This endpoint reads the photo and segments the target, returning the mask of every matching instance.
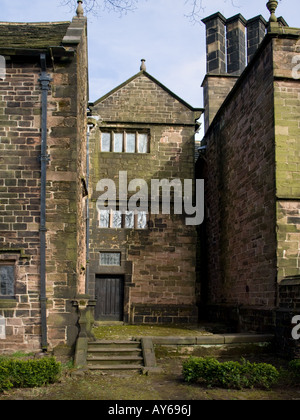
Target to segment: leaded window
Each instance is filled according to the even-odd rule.
[[[121,253],[107,252],[100,252],[100,265],[105,266],[121,266]]]
[[[144,131],[124,130],[113,130],[107,131],[101,131],[101,152],[128,153],[133,153],[146,154],[150,152],[150,133],[148,130]]]
[[[10,297],[14,296],[15,274],[15,270],[13,265],[0,265],[0,297]]]
[[[147,229],[148,223],[148,216],[147,212],[141,211],[134,212],[132,211],[126,211],[123,215],[121,211],[115,210],[100,210],[99,223],[99,228],[111,228],[118,229],[122,228],[131,229]]]

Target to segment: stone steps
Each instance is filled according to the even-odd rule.
[[[75,361],[76,365],[90,370],[103,371],[137,371],[146,373],[155,372],[160,372],[161,368],[157,367],[156,360],[155,349],[164,346],[170,349],[174,348],[180,351],[186,347],[193,348],[198,351],[209,347],[214,351],[224,350],[227,353],[232,350],[242,351],[242,355],[249,350],[254,351],[265,351],[266,346],[271,345],[274,339],[273,334],[211,334],[207,335],[189,336],[183,337],[173,336],[161,337],[157,336],[147,337],[134,337],[130,340],[101,340],[88,342],[88,339],[83,339],[80,343],[78,339]],[[248,348],[244,347],[249,345],[253,347]]]
[[[88,366],[88,369],[92,371],[94,370],[101,371],[108,371],[106,370],[113,371],[124,371],[122,370],[131,371],[142,371],[140,370],[144,367],[140,365],[126,365],[122,364],[118,365],[106,365],[100,364],[98,365],[92,365]]]
[[[87,361],[89,365],[94,364],[98,364],[96,363],[101,362],[104,364],[120,364],[120,362],[127,365],[127,364],[136,363],[136,362],[140,363],[143,361],[143,357],[137,356],[101,356],[103,357],[97,356],[87,357]]]
[[[87,356],[87,367],[91,370],[141,370],[144,365],[143,353],[141,345],[141,340],[137,339],[133,341],[113,341],[101,340],[88,343]]]

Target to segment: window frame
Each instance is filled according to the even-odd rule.
[[[12,267],[13,269],[13,277],[12,284],[13,294],[9,294],[3,295],[1,293],[1,276],[0,279],[0,300],[4,300],[15,299],[16,293],[16,281],[17,277],[16,268],[16,261],[14,260],[0,260],[0,269],[3,267]]]
[[[100,225],[101,221],[101,213],[104,210],[100,210],[98,213],[98,227],[101,229],[121,229],[142,230],[147,230],[148,228],[149,217],[149,213],[142,211],[135,212],[134,217],[134,226],[132,227],[127,227],[126,224],[126,214],[121,212],[121,227],[117,227],[113,225],[113,216],[114,212],[120,212],[119,210],[108,209],[104,211],[110,212],[109,213],[109,215],[108,226],[102,226]],[[142,212],[146,215],[146,223],[144,228],[138,227],[139,221],[139,217]]]
[[[122,265],[122,253],[120,251],[114,252],[116,251],[100,251],[99,261],[99,265],[102,267],[121,267]],[[101,260],[101,256],[105,254],[113,254],[117,255],[118,253],[119,259],[119,264],[103,264]]]
[[[127,128],[123,129],[113,128],[100,128],[100,153],[123,153],[128,155],[133,154],[146,155],[150,153],[150,140],[151,138],[150,133],[150,129],[135,129]],[[135,138],[135,151],[127,151],[127,144],[128,146],[127,137],[128,134],[134,134]],[[122,134],[122,151],[115,151],[115,134]],[[147,135],[147,143],[146,152],[141,152],[140,145],[140,135]],[[109,150],[103,150],[103,134],[110,134],[110,141]]]

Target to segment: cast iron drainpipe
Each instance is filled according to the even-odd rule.
[[[47,153],[47,98],[51,80],[50,75],[47,74],[46,61],[46,54],[40,54],[41,72],[39,80],[41,84],[42,93],[41,104],[42,108],[41,125],[41,153],[40,157],[41,167],[41,198],[40,221],[40,276],[41,280],[40,291],[41,313],[41,319],[42,351],[46,352],[48,347],[47,338],[47,323],[46,304],[47,300],[46,295],[46,223],[46,174],[47,164],[51,158]]]
[[[90,138],[91,130],[95,127],[95,123],[89,123],[88,121],[87,128],[87,133],[86,156],[86,186],[88,194],[87,196],[86,205],[86,272],[85,293],[89,295],[89,257],[90,253],[89,248],[90,237],[89,233],[90,223],[90,219],[89,202],[90,204],[89,195],[89,188],[90,166],[90,160],[89,162],[90,154]],[[93,117],[91,118],[97,119],[97,117]]]
[[[86,186],[88,194],[87,196],[86,203],[86,272],[85,293],[88,294],[89,292],[89,229],[90,225],[89,218],[89,178],[90,174],[89,165],[89,149],[90,135],[90,131],[93,126],[94,125],[88,124],[87,127],[87,134],[86,155]]]

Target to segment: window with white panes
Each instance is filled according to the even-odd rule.
[[[106,228],[119,229],[123,228],[128,229],[147,229],[148,216],[147,212],[143,211],[139,211],[135,212],[131,211],[127,211],[123,214],[121,211],[108,209],[109,210],[101,210],[99,217],[99,228]]]
[[[128,131],[130,130],[122,131],[117,131],[112,130],[108,131],[101,131],[101,152],[128,153],[136,153],[145,154],[150,152],[150,136],[149,131]]]
[[[118,253],[112,252],[100,252],[100,265],[105,266],[121,266],[121,253],[117,252]]]

